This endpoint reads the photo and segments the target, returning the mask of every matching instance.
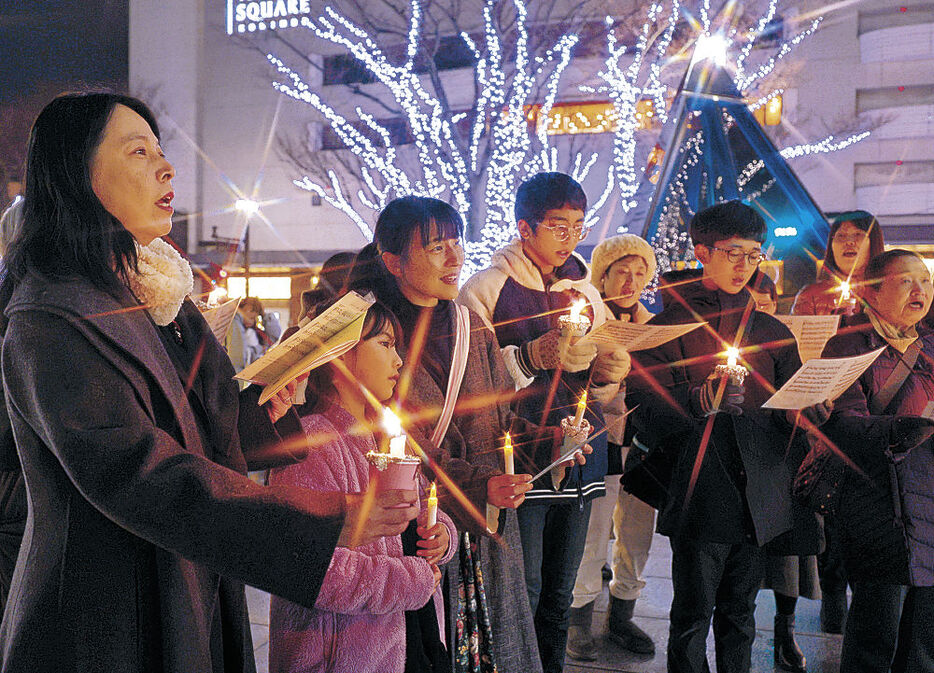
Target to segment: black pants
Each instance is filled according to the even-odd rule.
[[[847,589],[847,574],[844,564],[843,544],[839,527],[835,520],[830,517],[825,517],[823,523],[825,543],[825,549],[818,557],[818,569],[821,589],[823,594],[834,593],[844,593]]]
[[[861,581],[854,581],[852,599],[847,619],[841,657],[841,673],[888,673],[889,669],[916,673],[929,673],[934,670],[934,587],[910,587]],[[901,654],[902,661],[893,667],[897,647]]]
[[[672,578],[674,594],[670,615],[670,630],[668,646],[668,672],[673,673],[706,673],[709,669],[706,656],[706,641],[712,617],[718,673],[745,673],[750,670],[752,645],[755,637],[755,600],[763,574],[763,556],[760,548],[751,544],[724,544],[672,538]]]

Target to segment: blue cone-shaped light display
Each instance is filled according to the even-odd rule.
[[[822,257],[830,227],[823,214],[748,108],[728,72],[712,58],[699,59],[696,54],[675,97],[668,123],[662,132],[660,144],[665,153],[657,181],[653,184],[645,175],[634,200],[644,206],[628,213],[627,222],[630,231],[637,231],[657,249],[660,273],[695,259],[687,230],[690,219],[698,210],[723,200],[739,199],[757,209],[768,224],[768,237],[763,247],[772,259],[782,262],[782,294],[792,294],[815,278],[817,260]]]

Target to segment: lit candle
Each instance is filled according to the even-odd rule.
[[[515,474],[514,469],[514,464],[513,447],[509,433],[506,433],[505,438],[505,444],[503,449],[504,459],[505,473],[511,475]]]
[[[840,298],[841,302],[845,302],[850,300],[851,290],[850,283],[846,281],[841,282],[839,287],[840,293]]]
[[[436,525],[437,521],[437,513],[438,501],[436,491],[436,486],[435,482],[432,482],[427,502],[427,521],[426,528],[430,529]]]
[[[389,443],[389,454],[391,459],[401,459],[405,458],[405,454],[406,436],[402,429],[401,422],[397,416],[388,408],[384,408],[383,413],[383,426],[387,434],[390,438]]]
[[[727,360],[726,364],[720,364],[715,367],[715,375],[719,377],[729,377],[732,384],[737,385],[742,385],[746,376],[747,372],[746,368],[738,363],[740,353],[738,348],[730,346],[726,349],[725,353]]]
[[[570,340],[573,344],[575,340],[585,335],[591,326],[591,320],[585,315],[581,314],[587,303],[585,298],[579,298],[571,304],[568,315],[563,315],[558,318],[562,338]]]
[[[730,368],[736,366],[739,354],[739,350],[735,347],[729,347],[726,349],[727,357],[727,364]]]
[[[574,427],[580,427],[585,413],[587,402],[587,391],[584,390],[578,402],[576,413],[573,423]]]
[[[220,286],[216,286],[208,295],[207,302],[209,306],[217,306],[228,294],[227,290]]]

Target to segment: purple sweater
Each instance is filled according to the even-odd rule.
[[[433,598],[439,614],[439,629],[444,633],[440,592],[433,592],[433,575],[428,563],[422,557],[404,557],[400,535],[351,549],[338,547],[332,558],[314,608],[308,609],[275,596],[271,596],[269,666],[270,673],[297,673],[332,671],[390,673],[404,670],[406,643],[404,611],[420,608]],[[376,448],[372,434],[352,435],[356,421],[345,409],[332,405],[322,413],[305,417],[302,422],[306,436],[312,444],[308,457],[301,463],[272,470],[269,483],[295,485],[317,491],[363,492],[368,488],[369,474],[365,453]],[[449,517],[439,510],[437,519],[448,528],[451,544],[441,563],[449,562],[456,550],[457,533]],[[424,497],[420,508],[426,509]]]

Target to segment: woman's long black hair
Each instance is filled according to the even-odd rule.
[[[395,279],[384,266],[380,257],[381,253],[388,252],[405,258],[414,235],[419,234],[422,246],[427,246],[431,238],[433,225],[442,239],[462,238],[464,229],[462,217],[450,204],[435,198],[416,196],[407,196],[394,199],[386,205],[378,217],[373,240],[359,252],[350,275],[349,288],[371,287],[379,291],[388,283],[395,284]]]
[[[13,283],[20,281],[31,271],[53,278],[81,276],[105,291],[118,292],[128,270],[136,268],[137,258],[135,240],[119,221],[104,208],[92,189],[90,166],[112,112],[117,105],[124,105],[143,117],[158,139],[159,131],[153,114],[145,104],[135,98],[111,93],[93,92],[61,95],[44,108],[33,124],[28,145],[25,176],[24,207],[22,222],[10,239],[4,241],[4,265]]]
[[[847,276],[840,269],[833,252],[833,239],[838,230],[848,221],[859,229],[867,233],[869,240],[869,248],[867,261],[884,252],[884,242],[882,229],[877,220],[873,215],[865,211],[858,210],[837,214],[831,221],[831,226],[827,242],[821,273],[822,278],[838,278]]]

